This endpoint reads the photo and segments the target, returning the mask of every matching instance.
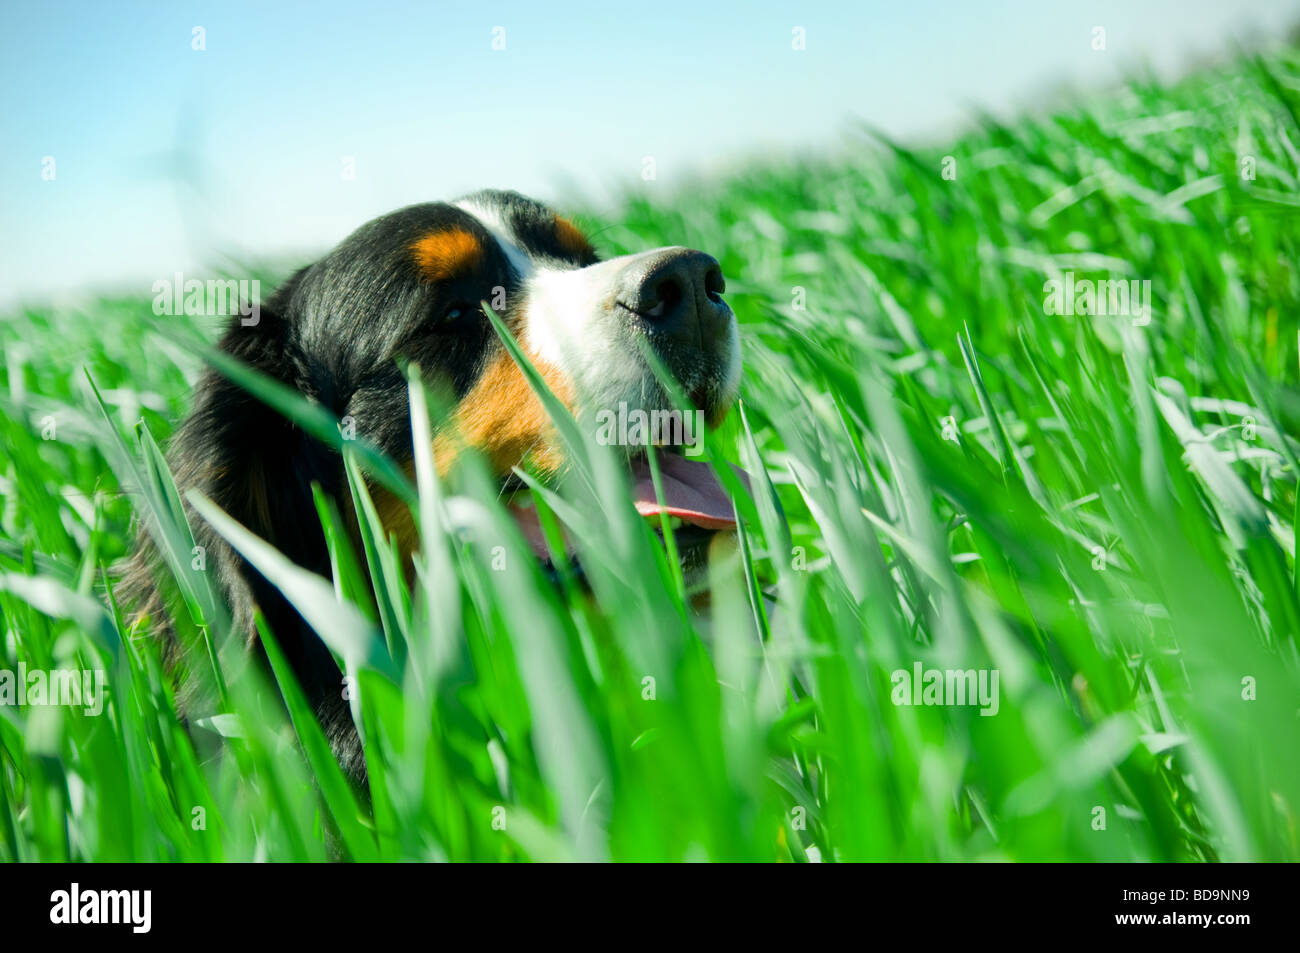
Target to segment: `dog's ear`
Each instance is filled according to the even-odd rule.
[[[195,404],[173,443],[173,462],[185,471],[177,480],[199,489],[230,515],[294,559],[305,531],[317,524],[310,494],[310,481],[317,476],[330,452],[293,423],[216,370],[207,368],[195,389]],[[294,294],[304,274],[299,272],[250,318],[240,314],[233,318],[217,347],[256,372],[300,391],[304,369],[293,344]],[[305,526],[295,518],[309,509],[311,518]]]
[[[337,453],[215,369],[207,368],[196,386],[193,409],[174,437],[168,459],[181,489],[197,488],[228,514],[303,568],[328,576],[328,555],[311,488],[313,481],[337,496],[341,474]],[[257,372],[300,391],[309,392],[303,362],[294,341],[296,291],[306,272],[297,273],[262,306],[255,321],[236,315],[220,340],[218,348]],[[250,608],[257,605],[291,657],[316,650],[303,622],[276,590],[218,537],[199,515],[189,512],[197,543],[206,549],[220,585],[237,616],[235,625],[251,639],[253,632]]]
[[[311,488],[314,482],[337,497],[342,470],[336,453],[210,366],[195,385],[193,409],[169,441],[168,462],[180,491],[196,488],[228,514],[304,568],[329,576],[328,555]],[[253,611],[259,608],[331,736],[348,737],[351,723],[346,702],[341,701],[338,668],[327,648],[275,587],[234,551],[186,501],[187,514],[196,542],[206,554],[206,565],[232,611],[236,632],[251,643],[256,640]],[[298,290],[309,270],[305,268],[284,284],[256,313],[233,316],[217,347],[259,373],[317,399],[324,396],[313,389],[294,338],[301,319]],[[169,666],[178,661],[178,644],[166,619],[165,598],[154,580],[158,569],[156,551],[144,528],[123,582],[128,599],[151,620],[156,633],[162,637]],[[186,708],[197,700],[197,683],[183,678],[178,699]],[[345,766],[354,777],[365,776],[357,746]]]

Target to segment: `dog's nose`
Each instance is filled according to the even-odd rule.
[[[634,260],[618,277],[618,302],[640,318],[648,334],[654,338],[671,341],[685,347],[709,348],[726,332],[732,313],[721,297],[725,285],[720,266],[714,258],[700,251],[683,248],[672,248]]]

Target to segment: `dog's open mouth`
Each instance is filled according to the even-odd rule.
[[[666,515],[680,519],[685,524],[713,531],[735,528],[736,519],[732,502],[711,467],[703,461],[693,461],[675,453],[660,453],[658,458],[662,491],[662,504],[656,493],[648,461],[643,457],[632,464],[633,504],[643,517]]]
[[[734,507],[721,482],[708,463],[689,459],[675,452],[659,452],[658,457],[662,502],[656,491],[648,459],[640,457],[631,462],[632,501],[639,514],[648,519],[670,518],[675,526],[694,528],[689,535],[705,539],[718,532],[735,528],[737,522]],[[535,554],[545,562],[550,553],[535,507],[511,505],[511,512]],[[744,485],[748,486],[748,475],[737,466],[732,469]]]

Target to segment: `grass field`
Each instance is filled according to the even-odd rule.
[[[1169,87],[1140,83],[1049,117],[1002,125],[990,120],[946,146],[913,153],[863,133],[850,154],[794,165],[758,167],[663,198],[651,182],[614,214],[582,218],[606,254],[684,243],[720,257],[745,343],[743,398],[709,446],[756,476],[735,551],[715,563],[712,634],[695,632],[678,577],[630,506],[613,467],[578,435],[573,452],[593,486],[566,498],[539,487],[537,497],[570,521],[596,601],[545,580],[473,468],[440,486],[421,457],[411,498],[426,530],[415,592],[407,592],[391,550],[371,531],[360,554],[332,532],[338,582],[307,576],[209,510],[212,520],[311,617],[347,667],[350,700],[364,730],[374,809],[349,789],[293,686],[246,667],[191,544],[157,451],[180,416],[216,321],[153,317],[149,295],[27,311],[0,322],[0,557],[1,669],[104,671],[105,709],[0,704],[0,860],[282,860],[348,858],[483,860],[1300,860],[1300,624],[1296,553],[1300,171],[1300,54],[1240,62]],[[130,545],[133,511],[157,513],[184,611],[191,666],[214,684],[216,702],[183,728],[153,643],[129,629],[105,582]],[[935,669],[998,673],[997,707],[899,704],[898,675]],[[1138,281],[1128,314],[1059,313],[1049,282]],[[354,478],[375,462],[349,446]],[[333,427],[294,406],[306,426]]]

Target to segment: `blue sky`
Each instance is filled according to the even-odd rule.
[[[933,138],[960,123],[976,107],[1012,115],[1064,84],[1089,89],[1115,81],[1142,63],[1174,76],[1192,57],[1224,50],[1236,39],[1277,36],[1300,19],[1300,1],[1162,0],[1068,4],[1057,0],[744,3],[680,2],[603,3],[347,2],[5,2],[0,22],[0,306],[86,288],[147,292],[152,280],[181,271],[200,278],[219,253],[304,257],[330,246],[367,219],[393,208],[489,186],[516,188],[558,203],[579,194],[601,203],[639,180],[643,156],[655,157],[658,189],[752,158],[838,148],[849,120],[860,117],[900,138]],[[1091,49],[1093,27],[1106,29],[1106,51]],[[803,27],[807,49],[792,50],[793,28]],[[196,25],[204,29],[205,51],[191,48]],[[504,27],[505,50],[492,49],[495,27]],[[54,157],[55,179],[41,178],[46,156]],[[345,156],[355,161],[355,179],[343,177]]]

